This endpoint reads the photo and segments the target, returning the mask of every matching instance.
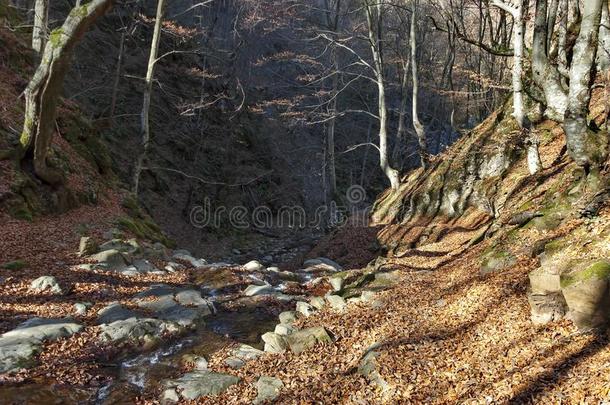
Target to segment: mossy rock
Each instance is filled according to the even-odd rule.
[[[485,275],[498,272],[512,266],[516,263],[517,259],[511,252],[503,250],[498,250],[492,249],[487,252],[483,254],[480,270],[480,275]]]
[[[132,233],[139,238],[161,243],[169,248],[174,248],[177,244],[165,236],[157,225],[150,220],[130,217],[122,217],[117,220],[117,224],[119,228]]]
[[[17,260],[5,263],[0,266],[4,269],[11,270],[15,271],[20,270],[28,266],[28,264],[23,260],[19,259]]]
[[[566,274],[562,274],[560,284],[562,288],[566,288],[577,283],[587,281],[592,279],[599,280],[605,280],[610,281],[610,262],[604,260],[596,262],[582,270],[573,271]]]

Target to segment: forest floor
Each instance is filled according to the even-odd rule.
[[[603,403],[610,400],[610,348],[607,335],[578,333],[570,322],[563,321],[537,327],[531,323],[526,295],[529,273],[535,266],[534,261],[524,256],[513,266],[498,273],[482,276],[478,270],[479,258],[486,245],[485,241],[439,266],[427,256],[413,257],[414,267],[402,266],[397,272],[400,281],[385,291],[377,292],[377,304],[354,303],[339,312],[327,307],[297,321],[297,327],[323,326],[334,336],[334,342],[299,353],[266,354],[236,371],[223,363],[234,343],[211,355],[209,366],[211,370],[239,376],[241,381],[219,396],[201,398],[198,403],[250,403],[256,396],[255,382],[261,375],[277,377],[284,383],[278,403],[542,403]],[[19,270],[0,269],[0,295],[1,333],[32,316],[59,317],[71,315],[74,302],[95,302],[95,310],[114,300],[121,300],[160,282],[176,285],[192,283],[196,274],[192,269],[165,275],[145,275],[134,277],[92,275],[75,269],[79,225],[86,223],[92,233],[100,233],[108,221],[118,209],[115,202],[99,207],[83,207],[64,215],[42,218],[31,223],[4,218],[0,234],[0,263],[18,259],[26,260],[27,266]],[[36,381],[68,389],[100,385],[105,379],[104,363],[113,357],[113,349],[93,343],[96,330],[91,315],[78,319],[88,326],[83,332],[45,345],[38,367],[2,378],[3,388]],[[73,286],[71,294],[58,297],[43,293],[33,294],[28,288],[30,281],[41,275],[51,275]],[[380,390],[358,372],[359,364],[372,347],[378,354],[378,372],[389,388]],[[137,401],[142,403],[157,403],[160,392],[144,392]],[[440,251],[451,252],[455,247],[448,244],[437,247]],[[610,211],[601,212],[601,220],[609,220]],[[565,224],[565,232],[577,224]]]

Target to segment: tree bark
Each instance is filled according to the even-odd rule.
[[[378,107],[379,129],[379,158],[380,167],[390,183],[392,189],[398,189],[400,185],[399,172],[390,166],[388,156],[388,134],[387,129],[388,117],[388,113],[386,101],[382,45],[381,34],[382,27],[383,3],[380,1],[373,3],[368,0],[365,0],[365,8],[368,26],[368,35],[374,63],[374,72],[378,89]]]
[[[547,47],[548,41],[548,7],[547,0],[537,0],[536,5],[536,12],[532,52],[532,63],[533,79],[543,90],[545,96],[546,108],[545,115],[549,118],[558,122],[563,121],[568,102],[566,92],[562,85],[561,75],[557,67],[551,64],[548,57],[548,51]]]
[[[141,151],[137,160],[134,172],[134,178],[133,191],[136,196],[138,195],[140,179],[144,163],[147,157],[150,143],[150,129],[149,116],[155,65],[156,65],[161,33],[163,14],[164,14],[165,0],[158,0],[157,5],[156,17],[148,64],[143,97],[143,105],[141,113]]]
[[[607,3],[603,0],[587,0],[584,4],[580,32],[573,51],[573,57],[570,69],[570,84],[567,108],[565,113],[564,128],[566,136],[569,155],[581,166],[588,167],[598,162],[595,156],[601,153],[589,138],[588,133],[587,116],[591,92],[592,69],[596,57],[598,34],[602,11],[602,5]]]
[[[108,119],[111,125],[114,123],[114,119],[116,107],[117,97],[120,80],[122,74],[124,47],[126,37],[127,33],[127,28],[122,32],[121,36],[118,55],[114,81],[112,89],[111,103],[110,108]]]
[[[417,31],[416,27],[417,21],[417,16],[418,0],[414,0],[413,3],[411,18],[410,36],[411,58],[412,82],[412,123],[417,135],[418,143],[418,150],[420,157],[420,163],[423,168],[427,168],[429,161],[429,157],[427,149],[427,142],[425,129],[419,119],[418,110],[419,83],[417,57]]]
[[[60,184],[63,180],[61,173],[47,166],[46,157],[53,136],[56,111],[56,106],[62,90],[64,78],[70,64],[73,49],[96,19],[104,14],[111,6],[114,0],[93,0],[87,4],[74,8],[66,19],[61,27],[51,32],[39,65],[25,91],[25,112],[24,125],[20,140],[20,145],[23,156],[33,148],[33,162],[35,174],[44,181],[50,184]]]
[[[48,12],[49,0],[36,0],[34,10],[34,21],[32,35],[32,48],[36,53],[41,54],[44,49],[46,41],[48,28]]]

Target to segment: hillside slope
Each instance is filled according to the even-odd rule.
[[[529,176],[519,134],[507,113],[508,104],[435,160],[429,170],[409,173],[398,192],[386,191],[375,204],[369,229],[360,229],[360,234],[374,232],[388,254],[354,273],[364,274],[338,292],[346,298],[359,296],[360,292],[375,291],[374,299],[348,300],[347,308],[340,310],[328,306],[297,322],[297,328],[323,326],[336,338],[333,345],[322,345],[301,354],[268,355],[236,373],[247,383],[231,387],[221,398],[207,399],[212,403],[246,403],[257,393],[253,386],[259,375],[275,376],[287,384],[277,397],[281,403],[596,403],[610,400],[610,375],[605,371],[610,358],[607,332],[587,333],[576,328],[573,307],[570,312],[574,317],[545,319],[532,311],[527,298],[533,299],[528,274],[554,263],[558,273],[577,274],[591,264],[607,259],[610,230],[610,210],[605,204],[607,172],[585,173],[566,157],[562,128],[549,120],[535,126],[541,140],[541,154],[545,170],[534,177]],[[354,243],[358,227],[350,226],[334,234],[317,249],[318,254],[355,250],[364,251],[368,242]],[[595,94],[592,110],[598,125],[602,126],[600,93]],[[218,354],[211,363],[215,369],[231,372],[222,361],[226,354]],[[362,260],[347,254],[343,259]]]

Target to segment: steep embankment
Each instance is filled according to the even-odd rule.
[[[547,120],[536,126],[544,170],[535,176],[529,176],[521,136],[506,113],[508,105],[436,159],[428,170],[416,170],[407,177],[398,193],[388,190],[379,199],[372,214],[372,227],[389,253],[358,272],[360,278],[350,276],[339,294],[347,298],[368,291],[376,291],[355,301],[349,300],[346,308],[329,305],[296,323],[297,328],[324,326],[334,337],[334,342],[297,355],[290,353],[266,356],[238,371],[245,383],[232,387],[213,403],[245,403],[256,395],[255,383],[260,375],[277,377],[285,384],[277,399],[286,403],[312,402],[335,403],[501,403],[508,402],[567,403],[607,401],[610,397],[610,376],[605,372],[610,356],[606,334],[581,333],[576,327],[590,297],[575,301],[569,286],[597,279],[604,287],[601,292],[608,295],[606,274],[597,263],[607,258],[610,229],[610,210],[605,205],[607,172],[585,173],[567,158],[561,126]],[[557,317],[554,302],[536,306],[537,299],[549,297],[530,287],[528,273],[552,267],[552,273],[568,305]],[[353,260],[360,261],[369,242],[353,238],[358,227],[347,227],[325,242],[317,252],[339,252],[347,260],[346,252],[355,246],[362,250]],[[600,93],[595,94],[591,115],[598,126],[602,124]],[[220,353],[209,362],[214,369],[228,371]],[[608,315],[601,298],[602,313]],[[567,309],[570,320],[562,317]]]

